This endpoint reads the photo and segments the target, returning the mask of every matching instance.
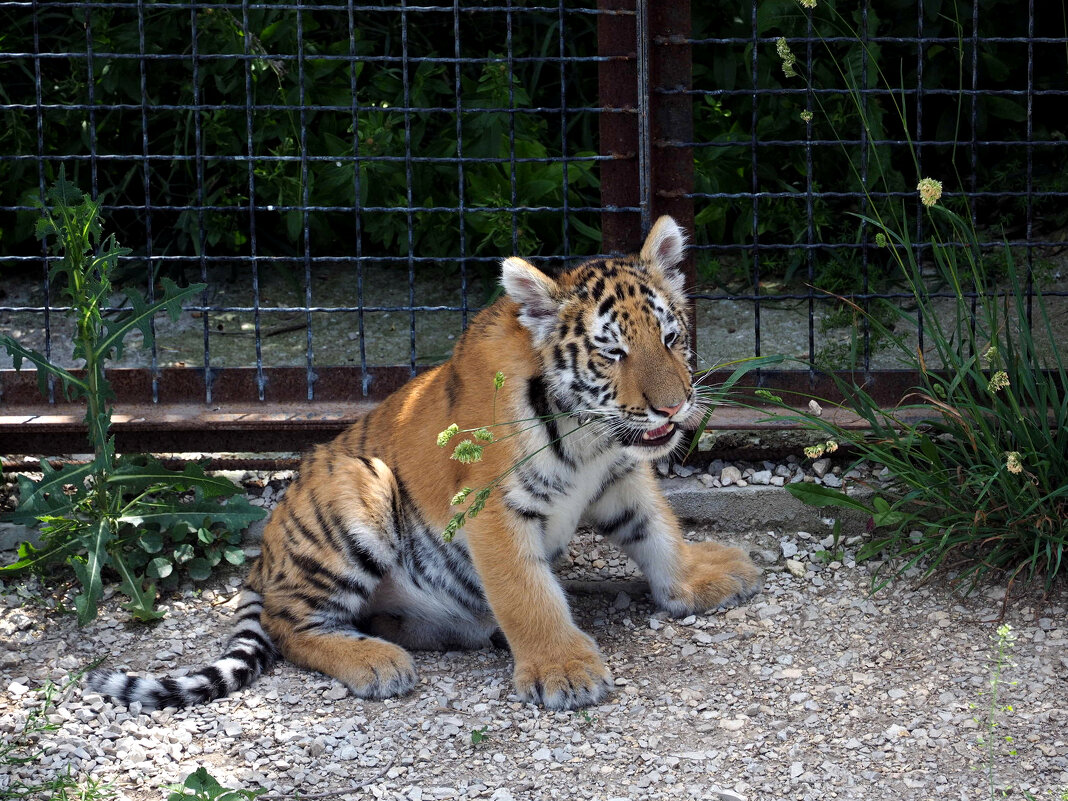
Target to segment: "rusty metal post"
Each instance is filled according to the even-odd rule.
[[[599,71],[601,154],[612,158],[601,163],[602,224],[603,244],[606,251],[632,252],[638,249],[649,225],[660,215],[669,214],[692,235],[694,222],[693,112],[691,95],[692,75],[690,0],[655,2],[648,0],[598,0],[598,53],[603,59]],[[695,261],[689,253],[683,266],[687,287],[695,287]],[[641,212],[618,212],[618,207],[639,207]],[[691,330],[694,334],[694,309],[691,304]]]
[[[691,25],[691,0],[673,0],[669,2],[650,2],[648,17],[650,45],[649,81],[649,106],[651,135],[650,164],[651,208],[653,220],[664,214],[671,215],[692,237],[694,230],[694,153],[691,144],[694,140],[692,97],[689,93],[692,84]],[[688,252],[683,267],[686,277],[686,286],[692,290],[696,285],[695,261],[692,252]],[[695,307],[691,301],[690,316],[691,340],[696,344]]]
[[[641,206],[638,154],[639,147],[638,126],[639,87],[638,82],[636,0],[598,0],[598,55],[605,60],[599,63],[599,104],[602,110],[599,121],[600,154],[609,159],[600,162],[602,246],[605,252],[635,252],[641,245],[641,214],[634,211],[620,212],[619,208],[636,208]]]

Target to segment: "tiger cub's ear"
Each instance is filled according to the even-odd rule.
[[[552,330],[560,307],[559,297],[560,291],[556,283],[548,276],[529,263],[518,257],[510,257],[502,262],[501,282],[508,296],[520,306],[519,321],[539,340]]]
[[[639,254],[640,261],[646,268],[661,272],[673,289],[680,293],[684,291],[684,275],[676,268],[683,261],[686,242],[686,235],[673,218],[665,215],[660,217],[653,226]]]

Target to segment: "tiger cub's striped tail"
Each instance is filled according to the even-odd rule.
[[[138,701],[145,710],[169,707],[181,708],[206,703],[248,686],[277,660],[278,652],[260,623],[263,597],[256,592],[244,589],[241,596],[225,654],[215,662],[182,676],[152,677],[135,677],[121,671],[95,670],[88,676],[87,688],[127,706]]]

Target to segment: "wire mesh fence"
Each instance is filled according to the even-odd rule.
[[[916,183],[928,175],[945,183],[942,203],[968,217],[991,252],[1007,244],[1030,277],[1040,273],[1046,294],[1055,299],[1067,289],[1064,248],[1067,150],[1061,113],[1068,95],[1066,22],[1059,4],[1032,4],[1007,20],[991,3],[860,3],[855,10],[823,11],[814,3],[770,1],[728,16],[695,8],[691,45],[695,67],[693,86],[664,89],[693,99],[695,139],[668,146],[694,149],[697,271],[705,279],[697,296],[699,327],[707,331],[729,309],[728,354],[738,356],[785,351],[821,369],[891,369],[897,366],[864,322],[864,314],[879,314],[878,303],[906,304],[912,296],[892,272],[894,262],[876,244],[877,229],[867,219],[892,220],[909,235],[920,261],[931,258],[929,233]],[[841,300],[842,295],[865,312],[859,315]]]
[[[537,253],[545,264],[559,264],[598,250],[597,118],[595,10],[563,2],[552,7],[478,3],[429,6],[302,3],[112,3],[0,3],[8,19],[4,82],[4,272],[42,281],[46,254],[33,237],[34,206],[63,164],[68,178],[102,201],[109,224],[132,254],[125,259],[129,284],[151,287],[161,275],[210,284],[200,304],[175,332],[162,332],[148,367],[179,363],[204,369],[209,401],[213,368],[256,365],[259,399],[263,399],[268,367],[304,364],[308,397],[314,397],[315,366],[356,365],[367,389],[371,365],[419,365],[441,361],[471,312],[489,301],[501,254]],[[46,277],[37,302],[6,307],[7,325],[37,333],[48,350],[64,331]]]
[[[915,180],[932,173],[945,180],[945,199],[970,217],[988,243],[1007,242],[1052,298],[1063,298],[1065,272],[1059,250],[1068,218],[1065,21],[1053,4],[1034,4],[1007,19],[990,0],[933,5],[873,0],[839,16],[832,6],[777,0],[742,5],[561,0],[557,3],[469,2],[434,5],[343,3],[0,2],[0,178],[0,326],[62,361],[70,323],[47,276],[48,252],[34,236],[36,206],[59,171],[103,203],[107,225],[132,252],[123,260],[125,285],[150,294],[161,275],[209,286],[175,326],[160,322],[154,349],[130,362],[150,400],[322,400],[378,396],[415,371],[444,359],[472,313],[493,299],[498,259],[517,252],[549,268],[634,247],[656,214],[672,213],[695,232],[690,267],[702,364],[775,351],[800,356],[814,368],[886,369],[878,343],[835,298],[845,296],[866,310],[903,299],[863,217],[885,203],[907,214],[913,243],[925,239]],[[28,398],[19,378],[5,369],[0,386],[5,404]]]

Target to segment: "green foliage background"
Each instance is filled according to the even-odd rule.
[[[860,258],[855,248],[821,250],[809,277],[805,251],[790,246],[806,243],[859,244],[858,225],[848,213],[872,213],[859,197],[813,199],[811,236],[805,194],[810,182],[813,192],[854,193],[861,189],[860,165],[868,163],[865,191],[877,200],[884,193],[901,193],[917,208],[916,180],[930,174],[967,193],[1025,191],[1028,45],[985,39],[1027,36],[1027,14],[1009,0],[977,0],[977,25],[973,25],[973,3],[960,0],[925,1],[920,21],[915,0],[881,0],[865,4],[822,1],[809,13],[795,0],[761,0],[756,6],[721,3],[694,3],[694,87],[704,92],[694,104],[696,140],[712,145],[695,149],[697,193],[749,193],[756,189],[786,196],[753,202],[697,199],[697,245],[758,242],[769,247],[760,252],[760,277],[811,280],[828,291],[855,290]],[[1068,203],[1047,193],[1068,191],[1068,148],[1060,146],[1068,132],[1063,96],[1035,94],[1031,114],[1033,149],[1033,220],[1036,239],[1068,224]],[[1022,239],[1027,201],[1023,197],[971,198],[969,210],[959,198],[943,201],[967,216],[974,212],[982,240]],[[1068,47],[1038,43],[1032,47],[1034,90],[1068,90]],[[750,254],[738,248],[736,258],[705,258],[701,266],[705,279],[753,283]],[[1068,22],[1058,4],[1035,4],[1035,35],[1065,36]],[[798,61],[798,77],[786,77],[773,40],[786,36]],[[890,140],[897,144],[864,145],[859,96],[871,139]],[[907,126],[897,117],[888,89],[904,100]],[[800,115],[807,107],[814,115],[808,127]],[[755,179],[753,173],[753,139],[758,143]],[[761,40],[754,65],[753,33]],[[973,62],[978,93],[962,94],[973,89]],[[918,143],[919,164],[913,157],[912,143]]]
[[[33,53],[35,26],[39,52],[73,55],[0,60],[0,154],[37,154],[39,132],[45,157],[100,154],[101,158],[68,162],[68,176],[80,187],[98,186],[114,233],[138,255],[249,254],[248,206],[254,201],[259,254],[303,254],[305,223],[314,255],[350,255],[403,257],[409,252],[443,261],[429,269],[451,269],[458,257],[593,252],[599,249],[597,212],[571,212],[564,227],[562,207],[598,207],[597,112],[559,110],[597,107],[596,15],[570,12],[592,4],[566,2],[566,14],[516,6],[510,15],[471,3],[459,16],[457,45],[452,10],[403,12],[394,3],[356,13],[352,62],[346,11],[249,8],[246,39],[240,5],[201,3],[196,9],[147,2],[141,27],[134,6],[39,8],[0,10],[0,48],[7,53]],[[695,134],[698,193],[783,193],[760,201],[698,198],[696,244],[737,245],[737,251],[698,251],[703,278],[725,283],[753,278],[748,245],[756,235],[762,245],[760,275],[813,280],[834,291],[856,280],[858,257],[854,249],[831,250],[811,269],[799,242],[858,243],[857,229],[844,213],[866,211],[857,198],[815,198],[810,233],[805,190],[857,192],[860,184],[843,162],[861,163],[860,139],[859,117],[849,94],[806,94],[805,87],[875,89],[881,70],[892,86],[925,88],[920,103],[909,93],[909,132],[890,112],[886,96],[868,95],[866,112],[876,137],[961,143],[920,146],[923,165],[914,164],[907,146],[866,147],[868,192],[911,192],[922,166],[959,170],[966,191],[1024,190],[1026,97],[997,92],[1025,88],[1028,47],[984,41],[989,36],[1026,36],[1027,17],[1009,0],[979,0],[974,31],[971,2],[932,0],[923,4],[922,34],[932,42],[896,41],[919,33],[913,0],[876,0],[863,16],[856,4],[824,2],[810,14],[794,0],[762,0],[754,5],[714,1],[693,4]],[[40,253],[33,236],[34,213],[2,211],[31,204],[58,166],[50,160],[42,182],[35,159],[0,160],[0,243],[7,253]],[[1038,145],[1032,148],[1035,233],[1065,226],[1068,204],[1043,194],[1068,189],[1068,148]],[[1025,198],[997,198],[976,202],[977,223],[994,238],[1021,230]],[[1065,48],[1036,43],[1033,47],[1035,89],[1068,89]],[[1066,136],[1062,97],[1033,97],[1032,140],[1056,143]],[[785,78],[773,42],[778,36],[811,38],[794,44],[803,78]],[[869,60],[854,40],[822,44],[820,39],[846,35],[831,13],[835,7],[871,39]],[[1066,23],[1053,4],[1036,4],[1036,31],[1063,32]],[[146,181],[152,213],[152,243],[145,242]],[[971,88],[973,58],[980,94],[962,96],[955,90]],[[41,73],[41,132],[34,72]],[[496,209],[515,205],[546,210],[513,213]],[[807,106],[815,112],[809,127],[798,116]],[[972,141],[1012,141],[1009,145],[971,146]],[[560,68],[561,39],[564,55],[580,59]],[[360,111],[353,129],[353,86]],[[415,159],[405,159],[406,135]],[[460,54],[463,64],[441,63]]]
[[[248,10],[249,43],[245,42],[240,8],[201,4],[198,11],[146,3],[143,29],[144,77],[139,64],[142,47],[136,7],[50,8],[38,12],[39,52],[85,53],[90,35],[94,52],[116,56],[42,58],[43,145],[45,155],[100,154],[106,158],[70,162],[67,174],[76,186],[98,186],[117,237],[144,253],[144,207],[152,205],[154,254],[248,254],[249,187],[254,184],[259,253],[302,252],[306,205],[329,208],[306,216],[315,255],[353,254],[355,233],[354,207],[377,209],[359,215],[364,255],[460,256],[459,213],[432,209],[462,207],[466,254],[562,250],[559,212],[493,212],[506,206],[553,207],[570,206],[596,206],[599,197],[593,166],[595,115],[512,112],[508,109],[560,108],[562,87],[560,66],[536,58],[559,55],[559,20],[552,15],[516,13],[511,34],[504,30],[504,14],[476,13],[460,15],[461,71],[433,59],[457,54],[451,13],[408,13],[406,35],[397,6],[358,14],[352,61],[346,12],[259,8]],[[38,149],[33,60],[0,60],[0,100],[29,106],[5,111],[0,127],[0,152],[32,154]],[[36,162],[0,161],[0,206],[30,205],[40,193]],[[596,64],[581,62],[567,67],[567,107],[594,103]],[[5,14],[3,50],[32,52],[34,20],[29,8]],[[0,236],[9,250],[33,253],[33,212],[3,219]],[[570,57],[597,49],[593,17],[569,16],[565,46]],[[596,251],[597,215],[579,213],[569,219],[572,249]],[[509,39],[515,53],[536,57],[509,67],[504,56]],[[359,124],[354,137],[352,104],[355,85]],[[143,157],[151,159],[147,205]],[[415,160],[405,160],[406,136]],[[299,156],[307,148],[306,176]],[[196,114],[200,119],[200,144],[196,142]],[[247,153],[254,153],[251,181]],[[510,178],[514,151],[516,180]],[[400,61],[409,56],[406,76]]]

